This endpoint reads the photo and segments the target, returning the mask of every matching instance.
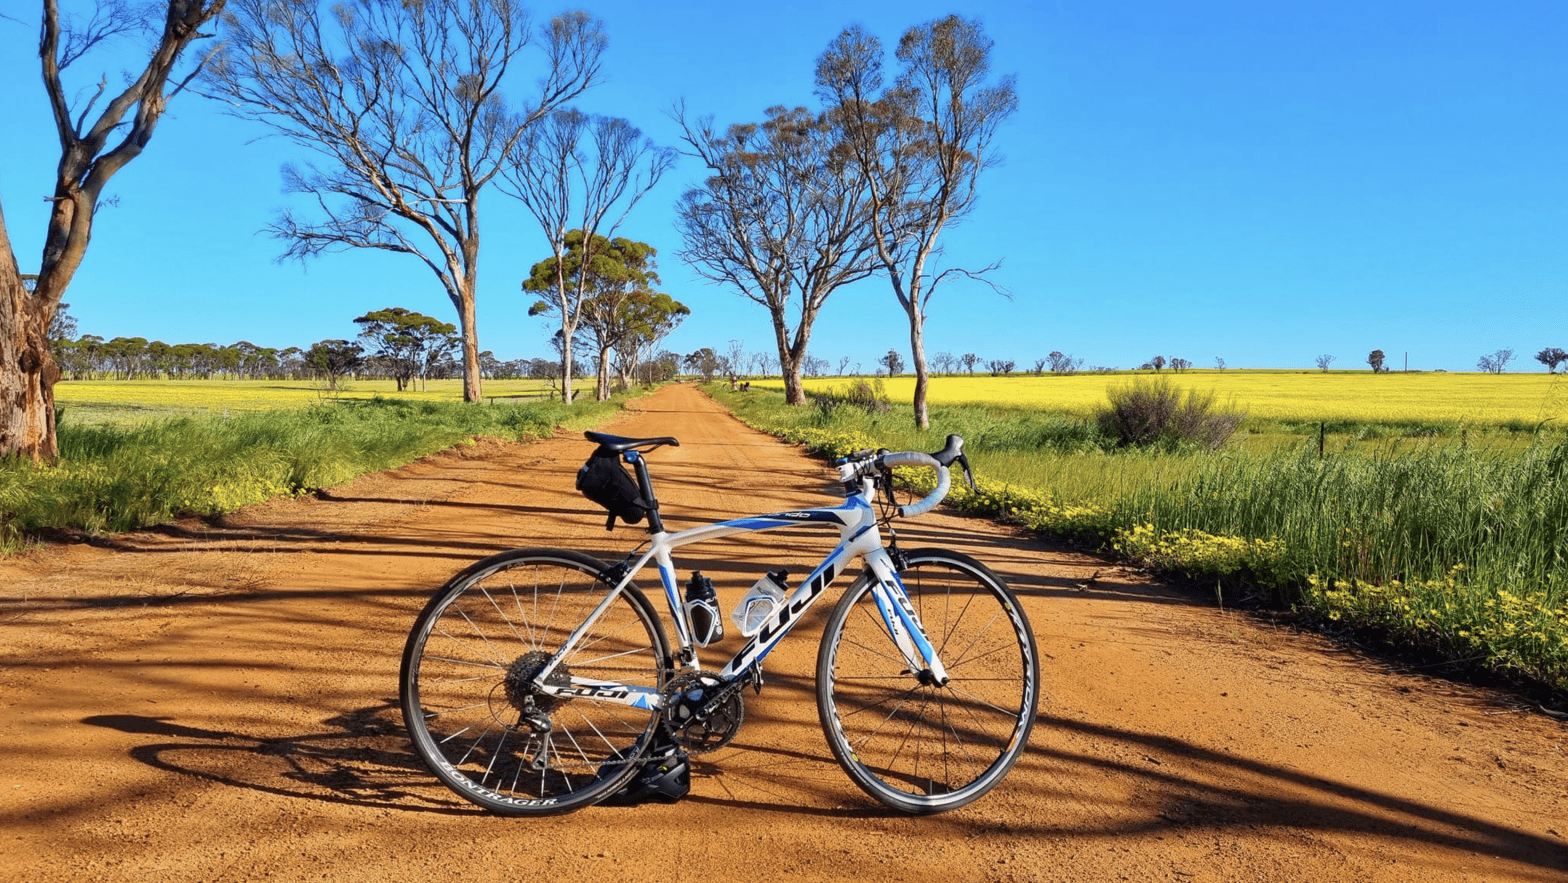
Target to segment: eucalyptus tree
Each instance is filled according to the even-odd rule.
[[[629,384],[633,374],[639,367],[658,360],[655,355],[666,338],[690,313],[690,308],[665,293],[645,289],[634,291],[619,304],[614,317],[617,331],[616,336],[614,365],[622,386]]]
[[[284,167],[284,189],[308,197],[309,212],[284,211],[266,230],[285,244],[284,258],[311,259],[330,252],[365,248],[409,255],[435,274],[456,310],[462,343],[465,401],[478,402],[482,394],[476,305],[480,251],[480,198],[528,130],[597,81],[606,40],[601,22],[581,10],[560,14],[536,29],[518,0],[343,0],[327,9],[317,0],[232,0],[223,20],[226,49],[214,60],[207,82],[212,95],[227,102],[233,115],[258,122],[316,156],[318,161]],[[543,55],[543,70],[527,98],[510,105],[501,90],[523,72],[523,53],[536,42]]]
[[[528,131],[511,150],[504,168],[506,192],[520,200],[539,223],[552,249],[554,274],[548,286],[539,286],[537,273],[524,288],[544,294],[549,308],[560,320],[559,332],[563,340],[561,374],[563,401],[572,402],[574,336],[583,319],[585,306],[594,295],[590,288],[591,273],[579,273],[575,279],[568,276],[570,237],[578,235],[579,265],[592,267],[600,253],[601,244],[619,240],[614,233],[639,201],[673,165],[676,154],[653,143],[626,119],[588,115],[574,109],[560,109]],[[599,373],[601,394],[605,393],[604,353],[601,349]]]
[[[535,264],[522,289],[545,295],[530,307],[529,315],[559,315],[571,308],[573,329],[586,331],[584,344],[592,354],[597,373],[596,398],[601,401],[611,397],[612,350],[619,350],[634,334],[644,330],[658,304],[651,287],[659,282],[655,264],[656,250],[649,244],[619,237],[612,240],[573,229],[564,238],[564,251]],[[679,308],[682,315],[689,311],[664,295],[663,306]],[[555,333],[564,341],[569,332],[564,327]],[[563,377],[572,362],[563,359]]]
[[[358,370],[364,363],[363,347],[359,344],[340,339],[327,339],[313,344],[303,355],[303,362],[308,369],[327,382],[328,389],[336,391],[342,379]]]
[[[871,239],[867,236],[870,206],[859,172],[848,162],[834,125],[806,108],[768,108],[764,122],[732,125],[723,131],[715,130],[711,116],[689,124],[682,113],[677,116],[691,151],[709,170],[705,181],[685,193],[677,206],[677,224],[684,238],[683,258],[703,277],[725,285],[768,310],[788,403],[806,403],[801,376],[813,325],[827,298],[840,287],[870,275],[874,270]]]
[[[711,382],[715,376],[726,368],[726,360],[710,347],[703,347],[683,357],[682,361],[687,370],[699,373],[704,382]]]
[[[732,383],[738,380],[745,371],[747,360],[744,341],[740,339],[732,339],[728,341],[724,357],[726,361],[727,372]]]
[[[176,73],[190,45],[211,35],[201,31],[222,9],[226,0],[175,0],[149,5],[120,0],[104,0],[84,24],[63,22],[56,0],[43,0],[38,50],[42,77],[60,147],[39,268],[32,286],[26,286],[0,210],[0,456],[52,460],[57,454],[53,387],[61,375],[50,348],[49,330],[64,295],[87,252],[96,213],[110,179],[145,150],[168,105],[201,66],[199,61],[181,76]],[[64,74],[92,51],[122,39],[149,36],[146,63],[127,74],[124,87],[115,93],[104,75],[94,87],[67,89]]]
[[[929,377],[923,335],[928,305],[941,282],[955,274],[983,281],[995,263],[977,271],[955,267],[936,272],[933,264],[941,254],[939,239],[946,228],[966,220],[976,205],[981,174],[1000,160],[993,146],[996,131],[1018,108],[1013,76],[989,82],[992,44],[978,21],[953,15],[908,29],[894,51],[900,67],[892,83],[884,88],[883,50],[879,39],[856,25],[843,31],[818,60],[816,77],[819,94],[832,105],[829,114],[868,191],[870,231],[878,261],[909,321],[912,363],[916,376],[913,404],[917,426],[928,428],[927,392]]]
[[[1559,347],[1545,347],[1535,355],[1535,359],[1548,368],[1549,373],[1555,374],[1557,366],[1568,360],[1568,352]]]
[[[1514,359],[1514,351],[1510,349],[1499,349],[1490,354],[1483,355],[1478,359],[1477,366],[1478,370],[1493,374],[1503,374],[1506,370],[1506,365]]]
[[[352,320],[362,328],[359,336],[374,357],[381,359],[389,368],[399,392],[411,387],[415,378],[427,378],[431,368],[450,356],[459,343],[454,325],[402,307],[391,307],[367,313]],[[481,353],[481,368],[485,364]]]

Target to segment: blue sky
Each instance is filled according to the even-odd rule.
[[[1006,162],[989,173],[974,217],[945,236],[948,263],[975,266],[1004,261],[995,278],[1013,297],[954,281],[931,305],[926,349],[1017,360],[1021,368],[1057,349],[1097,366],[1134,367],[1158,353],[1204,366],[1309,368],[1318,354],[1335,354],[1335,367],[1364,367],[1367,352],[1380,347],[1398,368],[1472,370],[1480,354],[1514,349],[1514,370],[1541,370],[1532,355],[1546,345],[1568,347],[1568,113],[1568,5],[1557,0],[1302,0],[1161,0],[925,2],[655,3],[614,1],[583,4],[607,22],[606,81],[577,102],[583,110],[627,117],[662,145],[678,143],[668,110],[676,100],[722,124],[760,120],[770,104],[813,105],[812,64],[845,25],[861,23],[891,46],[906,27],[956,11],[980,18],[995,43],[995,70],[1016,74],[1021,109],[997,138]],[[354,335],[353,316],[394,304],[455,321],[455,312],[429,271],[409,257],[352,253],[278,265],[279,243],[258,233],[284,204],[279,166],[305,155],[195,95],[178,97],[146,152],[110,184],[119,204],[101,212],[86,263],[66,297],[83,333],[224,344],[242,340],[280,347]],[[13,0],[0,24],[0,95],[9,114],[0,149],[0,199],[23,272],[36,268],[56,145],[36,67],[37,11]],[[655,245],[664,288],[694,310],[667,345],[680,353],[741,339],[749,352],[772,346],[764,309],[700,279],[681,262],[672,206],[701,170],[685,159],[640,206],[622,233]],[[546,355],[550,326],[527,315],[520,282],[547,250],[535,223],[496,190],[486,197],[478,303],[481,346],[504,358]],[[835,364],[845,355],[868,371],[890,347],[908,353],[907,324],[884,279],[874,279],[836,292],[816,324],[811,351]],[[124,66],[112,58],[87,59],[67,86],[82,90]],[[535,3],[541,17],[561,10]]]

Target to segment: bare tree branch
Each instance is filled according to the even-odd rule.
[[[841,286],[870,275],[875,269],[872,241],[867,237],[870,202],[858,172],[843,161],[843,148],[827,120],[802,107],[791,108],[769,107],[764,122],[732,125],[720,134],[709,117],[688,123],[681,107],[675,111],[691,153],[707,166],[709,177],[684,195],[677,209],[685,246],[682,255],[702,277],[733,287],[739,295],[768,308],[788,402],[805,403],[801,375],[814,322],[827,298]]]
[[[975,270],[959,267],[945,269],[930,280],[926,287],[925,301],[929,302],[941,282],[951,276],[960,276],[984,284],[997,294],[1009,300],[1013,299],[1012,292],[987,277],[991,273],[1001,268],[1002,261],[998,260],[982,268]]]
[[[590,116],[574,109],[560,109],[537,121],[513,147],[503,168],[503,191],[521,201],[538,222],[551,248],[554,283],[541,288],[533,278],[524,288],[541,291],[560,322],[562,401],[572,401],[574,335],[590,302],[592,268],[599,250],[607,247],[633,208],[674,164],[675,152],[657,147],[625,119]],[[605,354],[613,342],[600,336],[599,390],[601,397],[607,392]],[[567,256],[569,239],[575,235],[579,244],[579,272],[570,277]]]
[[[233,115],[252,120],[323,158],[308,174],[285,175],[289,190],[315,196],[321,220],[310,224],[292,214],[268,229],[287,243],[285,257],[312,258],[331,251],[366,248],[414,255],[435,272],[457,311],[463,344],[465,399],[476,402],[481,396],[476,304],[480,242],[479,197],[535,122],[597,81],[605,39],[600,21],[580,11],[558,16],[536,31],[517,0],[347,0],[327,11],[318,3],[281,0],[233,0],[223,23],[227,48],[212,59],[204,82],[210,95],[227,103]],[[534,94],[513,111],[502,96],[512,70],[537,36],[547,65]]]
[[[844,30],[817,61],[818,94],[833,105],[830,116],[843,133],[846,154],[859,171],[872,197],[871,226],[876,253],[897,300],[909,318],[915,379],[914,416],[921,429],[930,425],[926,401],[928,379],[923,334],[926,309],[938,282],[952,271],[931,275],[943,230],[966,219],[975,206],[980,174],[1000,160],[992,147],[997,128],[1017,110],[1015,80],[1009,75],[989,85],[991,43],[978,21],[950,16],[906,30],[895,51],[901,69],[891,85],[884,84],[881,41],[857,26]],[[958,274],[981,279],[989,269]]]
[[[165,92],[187,46],[204,37],[199,28],[220,13],[227,0],[167,0],[166,4],[144,7],[127,0],[101,0],[85,25],[61,14],[56,0],[43,0],[39,40],[40,69],[60,145],[60,156],[36,283],[29,291],[21,285],[17,262],[0,217],[0,376],[0,455],[26,454],[36,460],[51,458],[57,453],[52,389],[60,374],[47,344],[47,329],[86,253],[97,209],[106,202],[102,194],[112,176],[143,152],[177,87]],[[106,76],[102,77],[83,105],[73,110],[64,82],[63,73],[92,50],[118,38],[141,32],[157,35],[145,66],[132,82],[98,111],[98,101],[110,93]]]

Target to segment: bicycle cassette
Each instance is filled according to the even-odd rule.
[[[740,690],[742,682],[727,684],[715,675],[705,672],[690,672],[672,679],[662,691],[665,720],[674,739],[686,750],[695,753],[712,751],[728,743],[738,731],[745,715]]]

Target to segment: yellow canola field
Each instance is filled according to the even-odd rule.
[[[1214,393],[1221,404],[1228,402],[1254,419],[1285,421],[1347,421],[1413,423],[1450,423],[1470,425],[1533,424],[1549,420],[1552,427],[1568,425],[1568,376],[1537,373],[1524,374],[1319,372],[1255,371],[1164,373],[1177,387]],[[997,377],[978,374],[933,377],[929,395],[930,404],[983,404],[1086,415],[1105,403],[1108,388],[1133,382],[1132,374],[1053,376],[1018,375]],[[914,377],[881,378],[890,399],[896,403],[912,400]],[[852,381],[845,378],[807,378],[807,391],[842,390]],[[753,381],[758,386],[782,389],[781,380]]]
[[[398,398],[420,401],[462,402],[462,380],[431,380],[426,389],[397,392],[393,380],[356,380],[344,382],[339,390],[328,391],[323,383],[308,381],[240,380],[120,380],[62,381],[55,386],[56,403],[75,416],[91,415],[87,422],[120,422],[170,414],[242,412],[303,408],[322,401],[347,399]],[[485,380],[482,391],[486,401],[506,402],[549,398],[551,385],[546,380]],[[592,378],[577,386],[580,394],[586,388],[591,396]]]

